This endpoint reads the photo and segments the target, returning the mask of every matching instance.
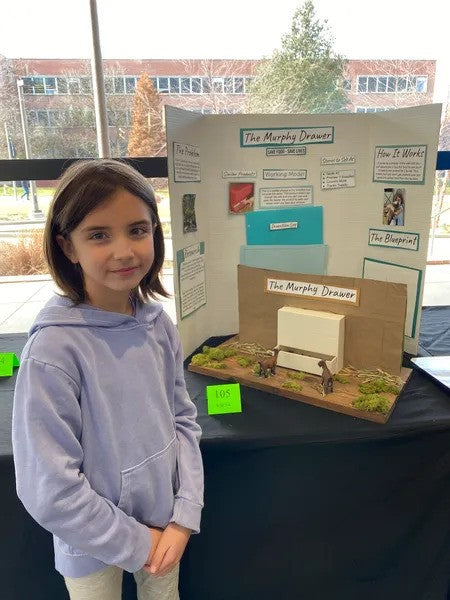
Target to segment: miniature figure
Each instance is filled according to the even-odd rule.
[[[259,376],[263,376],[266,378],[276,373],[276,364],[279,351],[279,348],[275,348],[273,351],[273,355],[258,361],[259,367]]]
[[[318,361],[318,366],[322,368],[322,380],[321,380],[323,391],[325,395],[333,392],[333,377],[329,369],[326,364],[325,360]]]

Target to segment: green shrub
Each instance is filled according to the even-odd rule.
[[[232,348],[223,348],[224,356],[226,358],[232,357],[236,355],[236,350]]]
[[[295,391],[301,391],[303,386],[300,384],[296,383],[292,381],[285,381],[282,385],[283,388],[289,389]]]
[[[256,375],[260,375],[260,367],[259,363],[255,363],[252,369],[252,373]]]
[[[400,390],[399,388],[382,379],[374,379],[374,380],[364,383],[359,386],[359,391],[364,394],[378,394],[381,392],[387,393],[391,393],[397,395],[399,394]]]
[[[305,379],[306,375],[304,372],[289,371],[288,373],[287,371],[287,377],[291,379],[300,380],[300,381]]]
[[[352,405],[356,408],[370,412],[378,412],[383,414],[387,414],[390,407],[390,403],[388,399],[383,396],[379,394],[374,393],[372,394],[366,394],[357,398],[358,399],[353,400]]]
[[[345,384],[349,383],[349,378],[345,376],[338,373],[336,373],[333,377],[334,381],[336,381],[340,383]]]
[[[208,356],[210,360],[221,361],[223,360],[225,355],[223,350],[219,348],[211,348],[208,353]]]
[[[236,361],[239,365],[243,367],[247,367],[251,366],[254,362],[255,361],[251,358],[250,357],[238,356],[237,358],[236,356]],[[258,366],[258,371],[259,369],[259,364]]]
[[[199,366],[204,366],[208,365],[209,361],[208,356],[204,354],[200,353],[193,355],[192,359],[191,360],[191,364]]]

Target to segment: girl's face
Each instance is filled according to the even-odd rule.
[[[78,263],[82,269],[85,289],[89,303],[102,308],[119,312],[129,312],[129,294],[140,282],[150,269],[154,260],[153,225],[148,207],[141,199],[124,189],[120,188],[96,208],[89,213],[71,233],[68,239],[58,236],[57,240],[66,256],[74,264]]]

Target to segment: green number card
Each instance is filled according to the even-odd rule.
[[[240,390],[240,384],[236,383],[234,384],[211,385],[206,387],[208,414],[210,415],[232,413],[242,413]]]
[[[0,377],[12,376],[14,367],[19,367],[19,361],[17,357],[14,353],[0,353]]]

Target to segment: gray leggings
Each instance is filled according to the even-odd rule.
[[[70,595],[70,600],[122,600],[122,582],[123,570],[115,566],[110,566],[103,570],[84,577],[76,578],[65,577],[65,583]],[[179,600],[178,587],[179,564],[171,572],[164,576],[160,577],[153,576],[142,569],[133,574],[137,585],[137,600]]]

